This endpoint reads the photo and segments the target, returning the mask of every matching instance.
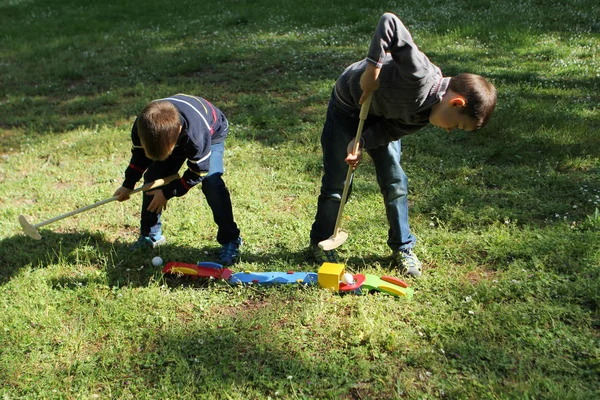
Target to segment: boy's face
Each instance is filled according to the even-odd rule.
[[[440,103],[436,104],[433,108],[428,121],[433,125],[450,132],[455,129],[459,129],[469,131],[473,131],[477,129],[477,125],[476,121],[467,115],[461,113],[466,104],[464,98],[461,96],[456,94],[449,90],[443,97]]]

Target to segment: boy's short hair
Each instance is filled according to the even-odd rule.
[[[164,160],[169,156],[179,137],[181,123],[179,111],[173,104],[167,101],[153,101],[146,105],[137,118],[137,128],[139,136],[147,157],[151,159],[160,161]]]
[[[471,117],[476,123],[476,129],[479,129],[486,125],[492,115],[496,105],[497,97],[496,90],[493,84],[483,77],[475,74],[463,73],[452,77],[449,84],[449,89],[466,98],[466,107],[462,108],[462,113]]]

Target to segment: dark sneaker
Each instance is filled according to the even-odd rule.
[[[416,255],[410,250],[401,250],[393,253],[393,258],[395,261],[400,272],[405,275],[416,277],[420,277],[422,273],[422,265],[420,261]]]
[[[166,238],[162,235],[156,240],[154,240],[149,237],[140,236],[136,242],[130,247],[130,251],[134,252],[141,249],[150,249],[158,247],[166,243]]]
[[[219,257],[219,263],[225,265],[231,265],[235,263],[239,258],[240,250],[238,249],[242,246],[243,242],[242,237],[238,237],[234,242],[227,243],[222,246],[221,251]]]
[[[309,253],[318,264],[321,265],[325,262],[334,263],[338,263],[336,254],[335,250],[326,251],[322,249],[316,244],[310,244],[309,249]]]

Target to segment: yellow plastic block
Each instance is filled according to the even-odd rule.
[[[397,296],[401,296],[406,297],[409,299],[411,299],[413,295],[413,289],[411,288],[404,288],[398,285],[395,285],[391,283],[383,282],[385,283],[380,284],[379,286],[379,290]]]
[[[338,293],[341,278],[345,270],[345,265],[337,263],[332,263],[324,262],[318,272],[318,283],[320,287],[331,290]]]

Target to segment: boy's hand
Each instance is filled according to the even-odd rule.
[[[132,190],[124,187],[120,187],[114,194],[113,196],[116,196],[118,201],[121,202],[129,199],[131,194]]]
[[[344,161],[354,170],[357,168],[361,160],[362,156],[362,152],[360,148],[360,146],[355,154],[353,154],[355,140],[354,139],[348,144],[347,151],[348,154]]]
[[[378,77],[381,69],[376,67],[373,63],[367,62],[367,66],[360,79],[360,85],[363,93],[359,101],[361,105],[368,97],[373,92],[379,88],[379,84]]]
[[[146,192],[147,195],[153,196],[153,199],[149,205],[147,210],[151,212],[159,213],[167,208],[166,206],[168,201],[165,197],[161,188],[153,191]]]

